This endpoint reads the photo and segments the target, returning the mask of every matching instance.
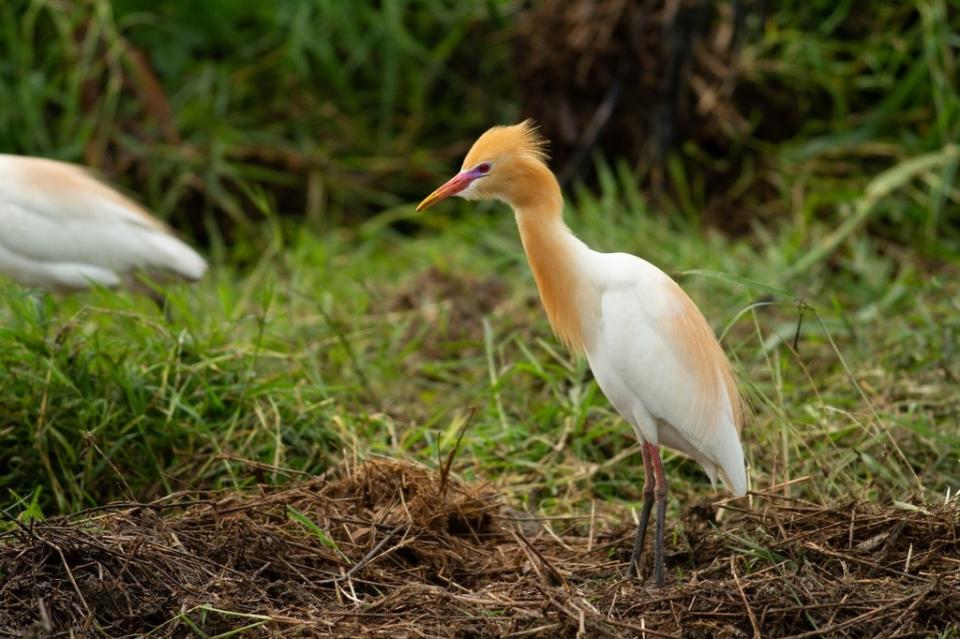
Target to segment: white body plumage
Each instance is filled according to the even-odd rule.
[[[707,324],[701,316],[690,318],[689,313],[699,313],[676,283],[657,267],[635,256],[622,253],[604,254],[582,247],[580,258],[598,298],[599,315],[594,322],[585,325],[584,346],[588,361],[597,381],[607,398],[625,420],[632,425],[639,439],[654,445],[663,445],[686,454],[700,464],[714,483],[719,476],[735,496],[745,495],[747,488],[744,460],[735,414],[735,390],[729,387],[721,369],[698,371],[690,356],[691,324]]]
[[[169,229],[132,200],[97,180],[81,167],[46,159],[0,154],[0,272],[21,284],[53,291],[70,291],[97,285],[112,287],[129,281],[139,270],[155,277],[178,277],[190,280],[200,279],[208,268],[205,260],[185,243],[173,236]]]
[[[601,390],[642,441],[678,450],[699,462],[713,482],[719,477],[736,496],[746,494],[747,482],[738,425],[739,400],[728,364],[706,319],[673,279],[651,263],[630,254],[596,252],[572,234],[559,217],[535,216],[533,223],[520,212],[517,221],[554,328],[577,350],[583,350]]]

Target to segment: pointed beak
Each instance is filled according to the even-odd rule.
[[[471,175],[467,170],[459,173],[445,183],[428,196],[417,206],[416,211],[419,212],[435,204],[440,201],[457,194],[467,188],[477,176]]]

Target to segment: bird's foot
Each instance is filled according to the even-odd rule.
[[[626,578],[632,581],[636,581],[638,585],[644,585],[649,584],[650,587],[657,588],[663,588],[665,580],[662,570],[658,578],[655,569],[653,573],[645,573],[641,572],[640,562],[633,562],[632,559],[627,570]]]
[[[628,579],[639,579],[642,583],[643,578],[640,572],[639,558],[635,552],[631,557],[626,575]]]

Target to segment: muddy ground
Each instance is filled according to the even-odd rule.
[[[342,468],[323,477],[283,489],[265,488],[252,493],[176,494],[148,504],[116,503],[66,518],[28,524],[7,522],[0,538],[0,636],[152,636],[156,637],[243,636],[426,637],[905,637],[956,636],[960,631],[960,510],[944,507],[847,503],[820,505],[762,493],[718,507],[706,501],[685,508],[682,523],[668,532],[668,583],[662,590],[623,576],[634,530],[610,517],[537,518],[515,510],[490,486],[463,483],[444,473],[406,462],[380,459]]]

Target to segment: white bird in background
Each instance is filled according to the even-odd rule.
[[[747,480],[739,433],[742,421],[742,405],[730,365],[706,319],[694,303],[667,274],[643,259],[624,253],[603,253],[592,250],[570,232],[562,218],[563,200],[557,180],[545,163],[545,142],[530,120],[514,126],[494,127],[482,135],[468,152],[460,172],[421,202],[418,212],[453,194],[470,200],[495,199],[508,203],[515,212],[521,239],[551,326],[561,341],[575,352],[585,353],[600,388],[623,418],[632,425],[640,441],[645,472],[644,501],[628,574],[635,575],[653,502],[657,505],[654,572],[657,587],[663,584],[664,524],[667,486],[658,449],[662,444],[696,459],[714,482],[718,476],[738,497],[746,494]]]
[[[23,285],[54,291],[72,291],[96,285],[110,287],[132,283],[137,271],[159,279],[172,276],[192,280],[199,280],[207,270],[207,263],[201,256],[171,233],[170,229],[135,202],[96,179],[81,167],[47,159],[0,154],[0,273]]]

